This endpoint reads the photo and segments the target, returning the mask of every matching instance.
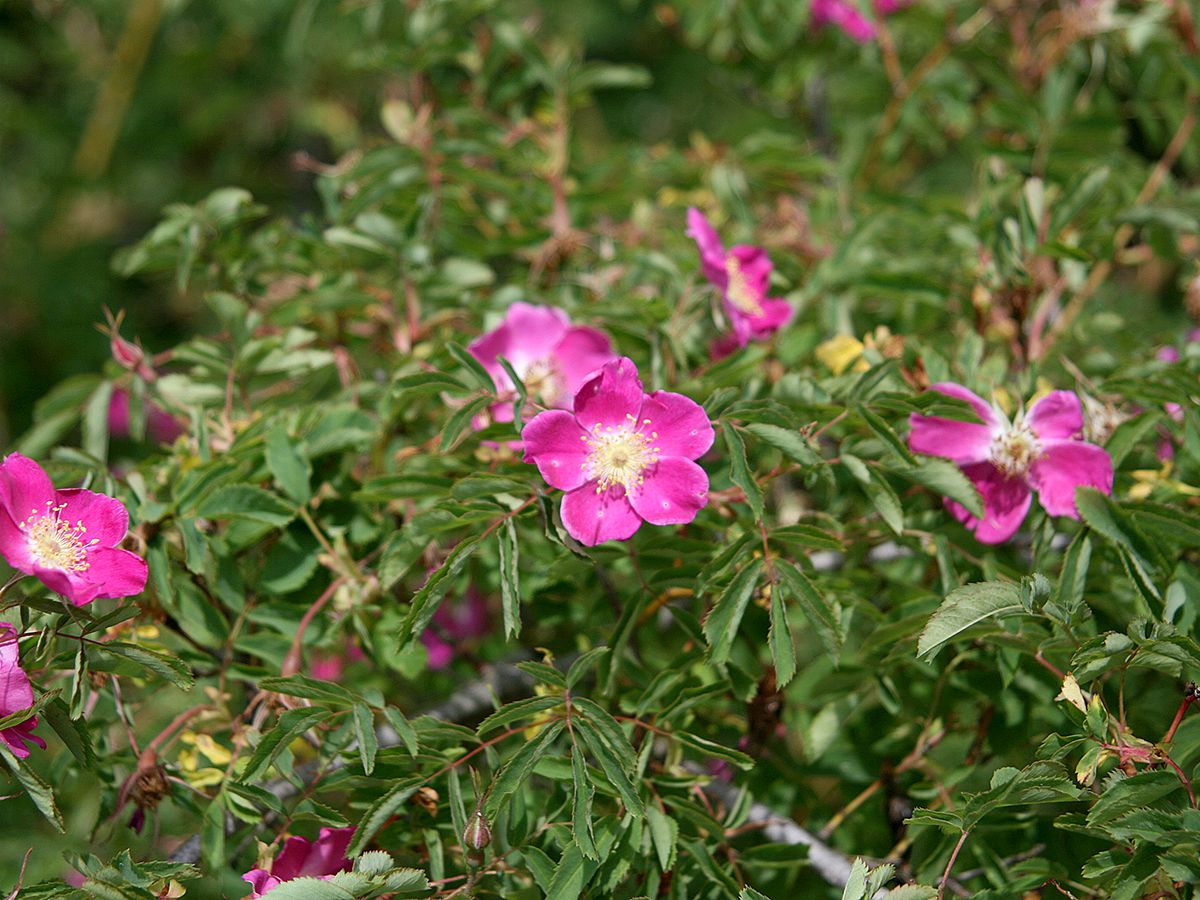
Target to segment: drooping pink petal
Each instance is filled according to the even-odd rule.
[[[762,313],[758,315],[752,315],[747,317],[749,327],[752,334],[757,338],[768,337],[789,323],[794,316],[795,310],[789,301],[779,298],[766,298],[761,303]]]
[[[999,423],[993,410],[984,400],[960,385],[949,383],[938,383],[929,388],[969,403],[985,424],[978,424],[935,416],[912,414],[909,419],[910,427],[909,446],[914,452],[942,457],[963,465],[982,463],[987,459],[989,447]]]
[[[576,326],[567,330],[553,353],[557,369],[564,379],[569,396],[563,398],[566,402],[560,405],[569,405],[570,401],[588,379],[607,363],[617,359],[608,336],[598,330],[583,326]]]
[[[1024,479],[1005,477],[1001,471],[989,463],[962,466],[963,471],[976,487],[983,500],[985,516],[982,520],[976,518],[964,507],[954,501],[946,500],[947,508],[969,529],[973,531],[977,540],[986,544],[1002,543],[1012,537],[1026,517],[1033,495]]]
[[[114,438],[120,439],[127,438],[130,433],[130,400],[128,390],[117,388],[112,391],[107,418],[109,434]]]
[[[574,409],[576,417],[583,428],[590,431],[598,425],[604,427],[626,427],[636,421],[644,393],[635,363],[627,357],[622,357],[603,366],[598,375],[590,380],[580,389],[575,398]]]
[[[644,434],[651,435],[651,444],[658,449],[660,457],[678,457],[689,460],[697,459],[710,449],[714,440],[714,428],[702,407],[690,398],[673,392],[657,391],[644,398],[639,416],[639,428]]]
[[[1038,500],[1048,514],[1079,518],[1075,502],[1075,489],[1080,486],[1088,486],[1111,495],[1113,480],[1113,468],[1111,458],[1103,448],[1082,441],[1062,440],[1043,441],[1043,455],[1031,465],[1029,476],[1031,484],[1038,493]]]
[[[588,451],[587,436],[576,420],[575,415],[563,410],[547,410],[534,417],[524,428],[521,435],[524,448],[524,462],[536,464],[545,481],[553,487],[563,490],[573,490],[583,484],[585,478],[584,469]]]
[[[706,217],[697,209],[689,207],[687,215],[687,234],[693,238],[697,244],[700,254],[702,271],[705,277],[723,291],[728,280],[725,266],[725,250],[719,236]]]
[[[71,523],[82,522],[86,529],[85,538],[98,540],[101,546],[113,547],[123,540],[128,530],[129,518],[127,510],[121,502],[109,496],[82,489],[64,489],[56,492],[56,505],[61,505],[60,520]]]
[[[96,592],[90,599],[120,598],[140,594],[145,588],[148,576],[148,568],[145,560],[130,551],[108,547],[98,547],[89,554],[89,567],[87,574],[89,581],[96,586]],[[78,606],[80,602],[71,598]]]
[[[42,468],[34,461],[18,453],[8,455],[0,466],[0,504],[7,508],[14,524],[19,524],[35,513],[42,513],[53,503],[55,496],[53,484]]]
[[[643,482],[635,486],[629,495],[629,501],[634,511],[646,521],[655,525],[685,524],[692,521],[700,510],[707,504],[708,478],[704,470],[693,462],[679,457],[668,457],[661,460],[645,472]]]
[[[584,545],[593,546],[612,540],[625,540],[632,536],[641,525],[642,519],[634,510],[625,494],[624,488],[618,485],[597,493],[595,483],[588,483],[564,495],[561,507],[561,514],[564,525],[570,535]]]
[[[172,415],[153,403],[147,403],[147,432],[151,439],[161,444],[170,445],[187,430],[184,425]]]
[[[340,828],[324,827],[320,829],[318,838],[313,844],[299,874],[303,876],[314,876],[331,875],[350,870],[352,864],[346,857],[346,852],[355,834],[355,827],[349,826]]]
[[[19,647],[17,639],[18,632],[10,623],[0,622],[0,718],[28,709],[34,702],[34,694],[28,677],[19,664]],[[32,743],[44,749],[47,744],[33,733],[38,721],[35,717],[12,727],[0,730],[0,736],[18,757],[25,758],[31,753],[26,743]]]
[[[35,565],[29,573],[41,580],[50,590],[63,596],[76,606],[86,605],[99,597],[101,589],[99,584],[91,581],[86,577],[75,572],[67,572],[57,569],[48,569]]]
[[[1077,395],[1072,392],[1059,390],[1050,392],[1037,400],[1029,409],[1026,420],[1030,427],[1041,440],[1070,439],[1078,436],[1082,431],[1084,424],[1082,405]]]

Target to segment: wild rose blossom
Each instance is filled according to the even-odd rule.
[[[34,696],[30,682],[19,663],[18,631],[9,623],[0,621],[0,718],[28,709],[34,704]],[[31,753],[27,743],[32,743],[44,749],[46,742],[32,733],[38,722],[37,717],[33,717],[17,725],[1,730],[0,735],[14,755],[23,759]]]
[[[493,422],[513,421],[512,400],[516,397],[515,386],[497,358],[504,357],[523,382],[530,397],[551,408],[569,408],[573,397],[589,376],[603,365],[617,358],[607,335],[590,327],[573,325],[567,313],[558,308],[533,305],[518,301],[511,304],[501,325],[471,343],[467,349],[491,375],[503,402],[492,405],[490,412]]]
[[[1160,428],[1161,438],[1158,445],[1157,454],[1160,461],[1165,462],[1173,460],[1175,453],[1174,442],[1169,432],[1164,428]],[[1156,359],[1161,362],[1176,363],[1183,359],[1180,351],[1176,346],[1168,345],[1160,348],[1156,354]],[[1174,422],[1182,422],[1184,417],[1183,409],[1179,404],[1172,402],[1164,403],[1165,411]],[[1200,329],[1193,329],[1188,333],[1185,344],[1200,343]]]
[[[252,885],[252,892],[249,896],[250,900],[260,897],[284,883],[303,877],[314,877],[324,881],[339,873],[351,870],[353,864],[346,857],[346,852],[356,829],[351,826],[342,828],[322,828],[316,841],[311,841],[299,836],[292,836],[285,841],[284,848],[274,860],[269,870],[254,868],[241,877]]]
[[[460,600],[443,602],[434,614],[431,624],[421,635],[420,639],[427,652],[427,663],[430,670],[442,670],[450,665],[457,654],[456,646],[460,642],[481,637],[488,633],[490,626],[486,597],[471,585]]]
[[[1079,439],[1084,423],[1079,397],[1068,391],[1053,391],[1034,402],[1027,412],[1019,413],[1010,421],[1003,412],[961,385],[941,382],[931,388],[970,404],[983,424],[912,414],[909,445],[914,452],[943,457],[957,463],[981,494],[985,515],[980,521],[957,502],[946,500],[948,508],[982,543],[993,544],[1008,540],[1025,520],[1034,491],[1048,514],[1079,519],[1074,497],[1078,486],[1090,486],[1111,495],[1113,480],[1112,461],[1105,449]]]
[[[605,365],[576,395],[573,412],[552,409],[541,413],[524,426],[524,461],[535,464],[548,484],[565,492],[560,512],[566,529],[575,539],[588,546],[631,537],[645,521],[655,525],[686,524],[707,504],[708,477],[695,461],[711,447],[715,432],[702,408],[687,396],[662,391],[646,394],[633,361],[624,357]]]
[[[722,293],[724,307],[734,333],[713,352],[720,356],[732,348],[745,346],[750,340],[765,340],[791,320],[794,310],[786,300],[766,297],[772,265],[764,248],[746,245],[735,245],[727,251],[706,217],[696,208],[688,208],[688,233],[698,245],[703,275]]]
[[[178,420],[149,400],[145,401],[146,433],[155,442],[166,445],[174,442],[185,430]],[[111,396],[108,414],[108,427],[110,435],[115,438],[128,438],[130,434],[130,393],[122,388],[115,388]]]
[[[811,8],[811,20],[815,28],[830,25],[837,27],[853,40],[859,43],[868,43],[875,39],[877,31],[875,23],[868,19],[851,0],[813,0]],[[873,0],[872,5],[875,15],[880,18],[890,15],[910,5],[913,0]]]
[[[115,598],[139,594],[147,581],[147,563],[135,554],[117,547],[128,532],[128,512],[117,499],[83,489],[56,490],[47,475],[36,462],[14,452],[0,464],[0,554],[18,571],[38,577],[46,586],[79,606],[101,598]]]

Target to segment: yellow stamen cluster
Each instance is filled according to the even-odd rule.
[[[992,463],[1008,477],[1024,477],[1028,472],[1030,467],[1043,453],[1041,442],[1031,428],[1018,417],[1013,424],[994,437],[989,449],[989,456]]]
[[[581,466],[589,481],[596,480],[596,493],[602,493],[614,485],[620,484],[628,491],[644,482],[644,471],[657,462],[662,449],[651,445],[658,436],[657,431],[650,431],[651,419],[643,419],[639,430],[636,417],[626,414],[629,424],[617,427],[596,425],[590,433],[580,437],[588,444],[589,452]]]
[[[751,289],[745,274],[742,270],[740,262],[734,254],[730,253],[725,260],[728,283],[726,292],[729,300],[736,309],[747,315],[758,316],[763,314],[763,309],[759,300]]]
[[[87,559],[88,549],[99,543],[98,539],[86,539],[86,526],[78,519],[73,524],[60,518],[66,504],[54,505],[48,500],[44,510],[33,509],[30,514],[19,526],[26,537],[28,550],[40,567],[70,572],[85,572],[90,565]]]

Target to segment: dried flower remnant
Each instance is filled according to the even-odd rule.
[[[28,677],[20,665],[19,658],[18,631],[8,622],[0,622],[0,717],[6,717],[30,708],[34,702],[34,694]],[[31,717],[22,723],[0,730],[0,736],[14,755],[21,758],[27,757],[30,752],[28,744],[32,743],[44,749],[46,742],[32,733],[39,723],[37,717]]]
[[[337,874],[351,869],[352,863],[345,855],[355,831],[355,827],[333,828],[321,828],[317,841],[311,841],[299,836],[292,836],[287,839],[282,850],[268,869],[259,868],[253,869],[242,876],[252,887],[251,899],[260,897],[286,882],[303,877],[314,877],[324,881]]]
[[[97,599],[126,597],[140,593],[145,587],[148,572],[145,561],[133,553],[118,547],[128,533],[129,519],[125,507],[115,498],[83,489],[56,490],[45,472],[32,460],[14,452],[0,464],[0,554],[18,571],[38,577],[46,586],[79,606]]]
[[[732,334],[722,341],[713,355],[725,355],[730,349],[744,346],[751,340],[766,340],[793,318],[794,310],[788,301],[767,296],[769,278],[773,267],[764,248],[746,245],[736,245],[726,250],[714,228],[699,210],[691,207],[688,211],[688,234],[696,241],[700,254],[701,268],[705,277],[721,292],[724,308],[732,327]]]
[[[980,493],[985,515],[979,520],[957,502],[946,499],[947,507],[982,543],[993,544],[1007,541],[1025,520],[1034,492],[1048,514],[1079,518],[1074,499],[1076,487],[1089,486],[1111,495],[1113,480],[1112,460],[1104,449],[1081,439],[1084,423],[1079,397],[1069,391],[1053,391],[1034,402],[1027,412],[1019,411],[1011,420],[1000,410],[959,384],[943,383],[932,385],[932,389],[969,403],[982,422],[975,423],[913,413],[909,445],[916,452],[947,458],[958,464]]]
[[[588,546],[631,537],[644,521],[656,525],[685,524],[707,504],[708,476],[694,461],[707,451],[715,438],[713,428],[702,408],[687,396],[662,391],[646,394],[632,359],[622,358],[605,366],[575,397],[574,411],[551,410],[539,414],[524,428],[525,462],[534,463],[550,486],[566,491],[561,508],[563,523],[575,539]]]
[[[469,344],[468,350],[492,377],[502,401],[490,409],[492,421],[507,422],[513,419],[512,400],[516,397],[515,386],[497,359],[504,357],[523,382],[530,397],[548,408],[569,408],[572,398],[589,376],[606,363],[616,358],[608,336],[596,329],[572,324],[568,315],[562,309],[516,302],[509,307],[503,324]]]

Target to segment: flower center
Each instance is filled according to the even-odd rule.
[[[750,287],[746,276],[741,267],[740,262],[734,254],[729,253],[725,261],[728,280],[726,294],[732,305],[740,312],[747,315],[757,316],[762,315],[763,310],[759,299]]]
[[[651,445],[651,441],[657,438],[657,432],[652,432],[648,435],[636,429],[637,421],[633,416],[627,415],[630,424],[616,427],[596,425],[591,434],[581,437],[588,444],[589,452],[582,466],[589,480],[597,481],[596,493],[601,493],[614,485],[622,485],[628,493],[635,485],[642,483],[644,470],[658,461],[660,449]],[[645,428],[651,424],[650,419],[644,419],[641,424]]]
[[[566,392],[565,381],[555,365],[553,359],[548,358],[534,361],[529,364],[525,372],[520,373],[528,395],[549,407],[558,407]]]
[[[1042,455],[1042,444],[1030,427],[1018,418],[1012,425],[994,437],[989,449],[990,460],[1006,477],[1022,477],[1026,475],[1032,463]]]
[[[70,572],[86,571],[90,565],[87,559],[89,549],[99,543],[98,539],[85,540],[86,527],[79,519],[73,524],[60,518],[66,504],[55,506],[48,500],[44,511],[32,510],[30,516],[19,525],[20,529],[26,536],[27,548],[39,567]]]

